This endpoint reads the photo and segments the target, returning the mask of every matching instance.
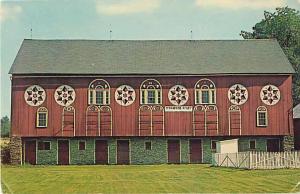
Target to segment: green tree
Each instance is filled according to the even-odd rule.
[[[10,132],[10,121],[8,117],[6,116],[5,116],[1,118],[1,137],[8,137]]]
[[[293,97],[294,105],[300,103],[300,18],[299,11],[288,7],[281,8],[277,8],[275,12],[273,13],[266,11],[264,13],[264,19],[254,25],[252,32],[242,31],[240,35],[245,39],[277,39],[277,40],[297,73],[293,77]]]

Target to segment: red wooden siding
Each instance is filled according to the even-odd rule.
[[[75,89],[76,95],[76,99],[72,105],[75,109],[75,136],[99,136],[99,134],[96,130],[95,117],[88,118],[89,128],[88,135],[86,132],[88,97],[88,86],[90,82],[97,78],[105,79],[110,84],[111,90],[110,103],[109,108],[104,108],[100,112],[100,135],[103,136],[138,136],[140,132],[139,127],[140,89],[140,84],[145,80],[153,77],[105,77],[101,76],[95,77],[67,77],[69,78],[55,77],[24,78],[14,76],[12,82],[12,135],[27,136],[73,136],[72,128],[66,131],[62,134],[62,117],[63,107],[56,103],[54,97],[54,92],[57,87],[64,84],[69,85]],[[293,133],[291,120],[289,112],[292,107],[292,103],[291,86],[292,80],[291,76],[278,75],[270,76],[225,76],[205,77],[201,76],[181,77],[155,77],[161,84],[163,89],[162,96],[162,106],[172,106],[168,98],[168,92],[171,87],[177,84],[185,86],[189,93],[189,99],[185,105],[195,107],[194,96],[194,87],[196,82],[203,78],[209,78],[216,84],[216,90],[218,114],[218,131],[216,123],[217,111],[206,111],[206,136],[223,136],[229,135],[229,125],[228,110],[231,104],[227,97],[228,88],[236,83],[243,84],[248,90],[249,96],[247,102],[240,106],[241,112],[241,127],[242,135],[287,135]],[[193,112],[173,112],[152,111],[152,135],[159,136],[165,135],[166,136],[205,136],[204,121],[204,114],[200,111],[194,113],[196,116],[193,120]],[[36,128],[36,112],[38,107],[29,106],[24,99],[24,92],[29,85],[37,84],[43,87],[47,94],[45,102],[41,105],[47,108],[49,112],[47,128]],[[136,94],[136,98],[134,103],[128,106],[121,106],[115,100],[114,94],[117,87],[124,84],[132,86],[135,90]],[[280,89],[281,95],[280,101],[276,105],[270,106],[264,105],[260,98],[260,89],[267,84],[271,84],[276,86]],[[268,116],[269,118],[267,127],[256,127],[256,110],[258,106],[266,106],[268,110]],[[142,126],[141,135],[148,136],[151,131],[149,128],[149,113],[145,112],[142,117]],[[239,130],[233,130],[231,135],[239,135]]]

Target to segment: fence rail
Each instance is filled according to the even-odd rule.
[[[249,152],[227,153],[217,153],[213,154],[212,159],[212,163],[214,166],[233,167],[237,168],[256,169],[265,169],[288,168],[300,168],[300,151],[282,152],[258,152],[253,151]]]

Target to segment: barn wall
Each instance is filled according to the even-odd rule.
[[[170,138],[160,137],[155,138],[153,137],[149,138],[138,137],[134,138],[127,138],[130,142],[130,154],[131,164],[164,164],[168,162],[168,149],[167,143]],[[85,164],[94,164],[95,147],[95,143],[96,138],[90,137],[92,138],[64,138],[70,140],[70,164],[76,165]],[[47,141],[51,141],[51,150],[37,150],[37,164],[42,165],[57,164],[57,142],[58,138],[26,138],[25,140]],[[256,140],[256,147],[255,151],[266,151],[266,142],[268,137],[243,137],[239,139],[239,151],[250,151],[249,146],[249,140]],[[213,151],[211,148],[211,139],[217,140],[214,138],[205,137],[201,138],[202,144],[202,151],[203,163],[211,163],[211,158]],[[190,150],[189,145],[189,140],[194,138],[180,137],[176,137],[180,140],[181,162],[179,163],[190,163],[189,154]],[[108,156],[108,164],[116,164],[116,138],[105,138],[108,142]],[[78,150],[78,141],[86,140],[86,150]],[[152,150],[145,150],[145,141],[152,141]],[[228,138],[218,138],[218,140],[224,140]]]
[[[37,136],[73,136],[73,133],[61,134],[62,122],[62,113],[63,107],[57,104],[53,96],[56,88],[61,85],[66,84],[74,88],[76,93],[76,98],[72,106],[74,106],[76,111],[75,125],[76,136],[85,136],[86,122],[86,115],[88,86],[91,81],[97,78],[105,79],[110,85],[111,89],[110,104],[113,114],[113,136],[138,136],[138,110],[140,106],[140,85],[144,80],[154,78],[152,77],[100,77],[86,78],[82,77],[66,78],[57,77],[53,78],[19,78],[14,76],[12,83],[12,135],[32,137]],[[213,136],[225,136],[229,135],[228,124],[228,109],[230,105],[227,95],[228,88],[235,83],[240,83],[247,87],[249,95],[248,101],[244,104],[240,106],[242,114],[242,135],[288,135],[293,133],[292,128],[292,124],[289,119],[289,111],[292,106],[291,87],[291,76],[283,76],[278,75],[274,76],[228,76],[208,77],[194,76],[188,77],[153,77],[161,83],[163,88],[163,92],[162,96],[163,106],[168,106],[172,105],[168,99],[168,92],[171,87],[176,84],[184,85],[188,89],[189,95],[189,100],[185,105],[190,106],[194,106],[194,86],[197,81],[203,78],[209,78],[214,82],[217,88],[217,106],[219,110],[219,134],[215,131],[208,135]],[[46,91],[47,96],[45,101],[41,106],[47,107],[49,111],[48,121],[48,128],[36,128],[36,112],[38,107],[29,106],[24,99],[24,92],[27,87],[36,84],[42,86]],[[192,123],[192,112],[165,112],[165,136],[193,136]],[[262,87],[268,84],[272,84],[278,86],[281,92],[281,99],[275,106],[268,106],[269,123],[269,127],[256,127],[256,108],[264,104],[260,99],[259,93]],[[115,101],[114,96],[117,87],[124,84],[127,84],[133,87],[136,93],[136,100],[132,105],[125,107],[120,105]],[[232,132],[231,135],[239,135],[239,132]]]
[[[131,139],[130,143],[131,147],[131,163],[136,164],[156,164],[167,163],[167,142],[162,138],[133,138],[135,139]],[[151,141],[152,146],[152,150],[145,150],[145,142],[147,141]]]
[[[300,150],[300,119],[294,119],[294,141],[295,145],[294,145],[296,150]]]
[[[94,164],[95,147],[95,143],[94,139],[88,138],[84,139],[71,139],[70,142],[70,164]],[[84,141],[86,141],[86,149],[84,150],[79,150],[78,147],[78,142],[83,140]]]
[[[57,164],[57,140],[55,139],[42,139],[40,140],[46,141],[50,141],[51,143],[50,150],[38,150],[37,148],[37,164],[44,165]]]

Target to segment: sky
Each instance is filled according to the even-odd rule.
[[[264,10],[274,12],[275,8],[286,6],[300,10],[300,0],[117,0],[16,0],[6,1],[0,0],[1,50],[1,61],[0,116],[10,116],[10,89],[11,85],[10,76],[8,72],[21,45],[23,39],[88,39],[101,40],[110,39],[110,29],[112,39],[118,40],[123,39],[139,40],[154,39],[185,39],[204,40],[211,39],[215,40],[222,39],[242,39],[239,34],[241,30],[251,31],[252,27],[263,18]]]

